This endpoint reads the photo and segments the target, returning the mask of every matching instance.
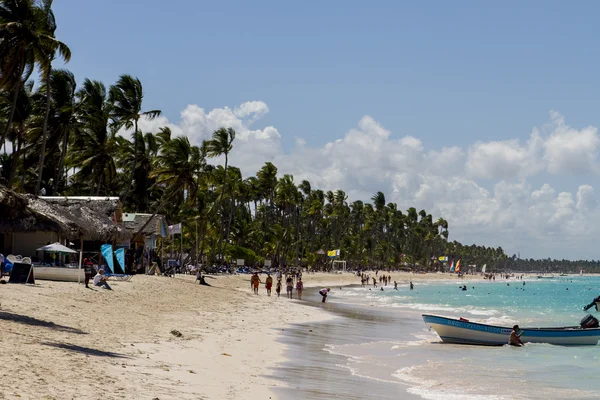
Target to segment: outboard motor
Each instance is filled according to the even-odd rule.
[[[581,320],[580,324],[581,328],[596,328],[600,327],[599,320],[590,314],[588,314]]]

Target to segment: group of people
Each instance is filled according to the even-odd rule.
[[[302,271],[286,273],[285,278],[286,294],[287,298],[292,299],[294,287],[295,287],[298,299],[298,300],[302,300],[302,295],[304,288],[304,284],[302,280]],[[262,282],[257,272],[254,272],[250,280],[251,287],[257,296],[259,293],[259,286]],[[283,275],[281,271],[278,271],[276,275],[277,280],[275,290],[277,297],[280,297],[283,285]],[[268,273],[265,283],[266,294],[271,297],[273,285],[273,278],[270,273]]]

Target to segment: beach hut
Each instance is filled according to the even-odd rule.
[[[64,237],[68,237],[76,232],[76,227],[68,221],[56,217],[50,213],[45,212],[41,209],[32,206],[30,197],[16,193],[4,186],[0,186],[0,223],[0,252],[6,255],[11,253],[29,256],[36,254],[36,249],[42,245],[60,240]]]
[[[156,258],[160,258],[161,239],[168,236],[168,225],[165,217],[161,214],[135,213],[123,213],[123,226],[130,238],[130,248],[134,251],[129,253],[128,262],[135,264],[135,269],[146,269]]]
[[[18,194],[0,184],[0,212],[3,217],[0,220],[0,251],[4,254],[17,254],[30,257],[34,260],[39,260],[44,254],[36,249],[50,243],[59,242],[63,244],[74,243],[75,248],[97,253],[101,243],[125,241],[129,239],[130,235],[121,225],[121,204],[118,197],[42,197]]]

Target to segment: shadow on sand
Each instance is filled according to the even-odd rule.
[[[42,320],[24,315],[16,314],[4,311],[0,311],[0,321],[10,321],[26,325],[46,327],[47,328],[69,333],[82,334],[87,334],[87,332],[82,331],[78,329],[56,324],[50,321]]]
[[[117,353],[98,350],[96,349],[71,344],[52,342],[42,342],[39,344],[43,345],[57,348],[71,351],[81,353],[87,355],[101,357],[124,358],[129,358],[128,356]]]

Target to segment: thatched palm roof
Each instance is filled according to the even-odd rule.
[[[41,231],[46,232],[57,232],[70,239],[75,239],[117,241],[127,240],[132,236],[123,227],[116,223],[115,216],[120,218],[121,206],[119,198],[47,198],[18,194],[0,184],[0,233],[29,232]]]
[[[29,201],[26,196],[20,195],[5,187],[0,185],[0,215],[3,215],[0,219],[0,233],[45,231],[58,232],[68,235],[71,229],[67,224],[50,216],[29,207]]]
[[[155,215],[142,213],[123,213],[123,225],[129,234],[134,235],[143,227],[143,230],[139,233],[143,236],[149,236],[153,234],[162,235],[161,228],[161,223],[165,224],[165,217],[159,214]],[[150,220],[151,216],[153,220]]]
[[[79,232],[79,237],[90,240],[120,241],[127,240],[132,236],[119,224],[122,207],[118,197],[45,197],[37,198],[30,196],[30,205],[38,210],[42,210],[47,214],[51,214],[54,218],[65,221],[69,221],[70,225],[74,225]]]

